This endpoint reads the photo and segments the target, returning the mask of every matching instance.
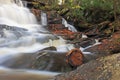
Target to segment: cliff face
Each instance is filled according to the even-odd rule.
[[[76,70],[60,75],[56,76],[55,79],[56,80],[119,80],[120,78],[120,53],[117,53],[119,54],[115,54],[110,56],[100,58],[96,60],[91,61],[85,64],[84,64],[76,69]]]

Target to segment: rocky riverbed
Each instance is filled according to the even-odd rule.
[[[71,22],[68,23],[63,17],[67,17],[68,16],[63,16],[59,14],[56,10],[47,10],[47,9],[43,11],[35,7],[35,4],[38,3],[42,6],[48,5],[43,3],[30,0],[28,3],[28,6],[36,17],[39,24],[42,24],[42,19],[41,16],[44,12],[45,22],[47,22],[43,25],[42,25],[42,29],[40,25],[38,29],[38,27],[35,27],[39,30],[33,34],[26,29],[22,28],[18,28],[17,26],[10,26],[1,24],[0,26],[1,44],[0,48],[2,48],[1,53],[3,53],[5,49],[1,47],[7,47],[11,49],[16,53],[18,51],[22,52],[19,55],[17,54],[8,55],[7,58],[9,58],[1,63],[0,64],[2,66],[8,67],[8,68],[0,70],[0,79],[3,80],[24,80],[22,79],[31,80],[52,80],[104,80],[119,80],[120,76],[120,28],[114,26],[115,22],[113,19],[111,22],[111,16],[109,17],[108,15],[108,19],[107,21],[103,21],[97,22],[95,18],[90,21],[94,21],[98,23],[89,23],[82,21],[79,19],[67,20]],[[82,57],[83,62],[78,67],[74,69],[67,63],[66,62],[66,53],[69,53],[69,51],[74,48],[78,48],[77,49],[81,50],[82,53],[84,57]],[[45,43],[50,46],[39,48],[42,46],[37,47],[35,51],[33,52],[28,52],[33,50],[35,49],[33,48],[28,47],[30,45],[37,43],[35,42],[40,43],[38,42]],[[28,71],[27,73],[26,69],[33,70],[40,70],[49,71],[52,73],[47,73],[43,74],[44,72],[36,74],[37,72],[35,71],[35,75],[33,71]],[[11,43],[2,45],[2,42],[8,41],[8,42],[13,39],[13,43]],[[20,43],[18,44],[12,44],[18,39],[19,39],[21,43],[17,42],[15,43]],[[60,39],[60,40],[64,40],[61,42],[62,46],[56,41]],[[97,10],[94,16],[93,14],[90,18],[95,16],[99,11]],[[41,33],[48,36],[46,36],[41,38]],[[21,51],[24,50],[27,49],[28,51],[24,52]],[[19,47],[19,46],[23,47],[19,49],[15,49]],[[41,31],[46,30],[45,33]],[[70,24],[76,25],[75,27]],[[19,45],[23,42],[25,42],[21,45]],[[54,45],[54,43],[58,45],[58,46]],[[28,46],[26,47],[28,48],[26,48],[22,46]],[[53,72],[58,72],[54,74]],[[13,53],[11,50],[7,50],[10,51]],[[14,48],[12,47],[17,46]]]

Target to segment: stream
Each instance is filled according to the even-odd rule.
[[[25,59],[25,62],[27,62],[27,60],[29,60],[28,62],[31,63],[29,59],[30,59],[29,57],[27,58],[26,56],[20,59],[21,61],[22,59],[24,64],[19,66],[21,67],[19,68],[13,68],[17,66],[10,67],[8,66],[16,64],[15,61],[17,58],[19,61],[19,58],[22,56],[27,55],[32,55],[37,52],[46,48],[48,48],[52,46],[54,46],[56,49],[55,53],[64,53],[74,48],[74,46],[75,45],[66,43],[66,39],[65,41],[61,36],[58,36],[54,35],[45,28],[47,24],[47,17],[46,13],[42,12],[41,13],[41,22],[38,22],[35,16],[35,15],[32,14],[28,8],[24,7],[22,1],[20,0],[0,0],[0,80],[53,80],[54,76],[59,74],[63,72],[56,72],[32,69],[30,68],[26,68],[23,66],[27,64],[25,63],[24,62]],[[70,30],[74,32],[78,32],[77,31],[72,25],[68,24],[66,20],[64,19],[62,19],[62,24]],[[84,51],[85,48],[80,47],[81,51]],[[82,35],[83,39],[84,38],[88,37],[86,35]],[[92,53],[86,52],[82,52],[85,54],[90,54]],[[99,44],[99,43],[96,39],[96,44],[93,45]],[[50,67],[52,64],[52,61],[48,63],[47,64],[51,63]]]
[[[17,69],[11,68],[5,65],[6,61],[10,64],[12,64],[10,60],[13,58],[21,56],[23,54],[29,54],[34,53],[40,50],[51,46],[55,46],[57,50],[57,52],[66,52],[74,48],[72,44],[66,44],[64,39],[61,39],[63,38],[59,36],[59,37],[52,34],[48,34],[51,33],[44,28],[47,24],[47,20],[46,15],[45,13],[41,13],[41,24],[37,22],[36,17],[32,14],[28,8],[24,7],[21,0],[0,0],[0,80],[51,80],[54,76],[59,74],[59,72],[53,72],[28,69]],[[66,27],[67,25],[67,24],[64,19],[63,23]],[[75,28],[74,31],[76,31]],[[70,28],[71,29],[74,27]]]

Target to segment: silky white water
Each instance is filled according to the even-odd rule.
[[[43,25],[48,25],[47,24],[47,22],[46,18],[45,13],[42,13],[41,16],[41,21],[42,21],[41,23],[42,25],[39,25],[38,26],[37,21],[35,17],[29,10],[29,9],[26,8],[22,6],[18,5],[19,4],[21,4],[21,2],[20,0],[16,0],[15,3],[14,0],[6,0],[4,1],[2,0],[0,1],[2,5],[0,5],[0,24],[3,25],[9,25],[5,27],[7,28],[2,27],[1,33],[0,46],[1,52],[3,52],[7,53],[7,50],[14,48],[14,50],[18,50],[17,51],[13,51],[18,53],[20,51],[21,54],[21,50],[19,50],[19,48],[24,47],[29,49],[31,47],[35,45],[36,45],[40,48],[39,49],[50,46],[56,46],[56,48],[59,44],[59,48],[62,45],[66,45],[64,40],[57,37],[59,39],[55,40],[56,36],[54,36],[51,34],[43,34],[38,32],[43,32],[48,33],[48,31],[43,28]],[[7,27],[9,26],[15,26],[13,27]],[[35,50],[31,49],[34,51],[37,50],[34,48]],[[6,48],[5,52],[4,49],[4,48]],[[17,4],[14,4],[16,3],[17,1]],[[14,28],[14,30],[11,29]],[[27,51],[27,49],[24,50]],[[22,51],[24,51],[23,49]],[[43,44],[44,43],[46,44]]]
[[[41,11],[41,16],[42,14],[41,19],[41,25],[46,26],[47,26],[47,14]]]
[[[37,21],[35,17],[30,11],[30,10],[24,7],[23,6],[20,0],[15,0],[17,1],[11,0],[0,0],[0,24],[4,24],[12,26],[22,27],[27,29],[30,30],[31,29],[32,31],[33,27],[33,26],[38,27]],[[28,27],[29,25],[29,29]]]
[[[64,52],[65,52],[73,48],[73,45],[67,44],[66,45],[65,40],[60,37],[54,36],[53,34],[49,34],[49,32],[42,26],[46,26],[47,25],[47,21],[46,14],[44,13],[41,14],[41,25],[39,24],[38,23],[35,17],[30,11],[30,10],[24,7],[21,0],[0,0],[0,63],[2,63],[12,56],[13,56],[24,53],[30,53],[35,52],[44,48],[51,46],[55,46],[57,49],[57,51]],[[74,29],[72,29],[72,27],[69,28],[73,30],[73,31],[77,31]],[[4,71],[6,69],[5,67]]]
[[[53,80],[54,77],[52,77],[61,73],[56,73],[54,72],[50,73],[52,72],[40,71],[31,70],[27,70],[21,69],[23,70],[19,69],[11,69],[3,67],[0,67],[0,80]]]
[[[62,23],[65,27],[69,27],[67,28],[73,32],[77,32],[77,31],[74,26],[71,25],[67,23],[67,22],[63,17],[62,22]]]
[[[100,42],[96,39],[95,38],[95,43],[92,45],[88,45],[90,46],[83,48],[84,47],[80,47],[80,49],[83,53],[84,54],[94,54],[90,52],[85,52],[84,50],[94,46],[102,43]],[[84,38],[88,37],[85,35],[84,35],[85,37]]]

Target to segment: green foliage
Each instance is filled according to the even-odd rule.
[[[44,10],[56,10],[59,14],[63,13],[67,10],[69,9],[69,11],[66,15],[68,19],[77,18],[82,19],[88,21],[90,21],[93,17],[94,19],[94,14],[96,17],[97,12],[97,11],[96,10],[98,9],[102,11],[108,11],[107,13],[105,12],[105,16],[103,13],[103,15],[105,19],[109,17],[109,16],[106,15],[109,14],[107,15],[115,13],[114,12],[114,0],[64,0],[64,4],[60,5],[58,5],[58,0],[36,0],[46,4],[46,6],[44,7],[40,7],[42,6],[37,5],[38,8]],[[86,18],[85,14],[86,16],[86,14],[91,15],[92,15],[91,19],[90,17]],[[118,8],[117,9],[118,14],[120,12],[120,8]],[[96,13],[92,14],[94,13],[91,13],[92,9],[91,11],[92,8],[94,12],[95,11]],[[84,11],[87,10],[89,11],[85,13]],[[120,7],[120,3],[116,6],[119,6]]]
[[[78,8],[79,9],[80,8],[84,9],[92,7],[97,8],[105,9],[109,10],[113,10],[113,0],[65,0],[65,3],[62,5],[60,6],[64,6],[71,9]],[[48,7],[53,9],[57,7],[58,8],[59,8],[58,5],[59,7],[58,2],[60,1],[56,0],[36,0],[38,1],[46,4],[50,6]]]
[[[81,0],[81,5],[85,8],[83,9],[92,7],[96,8],[99,8],[111,10],[113,9],[113,1],[111,0]]]

